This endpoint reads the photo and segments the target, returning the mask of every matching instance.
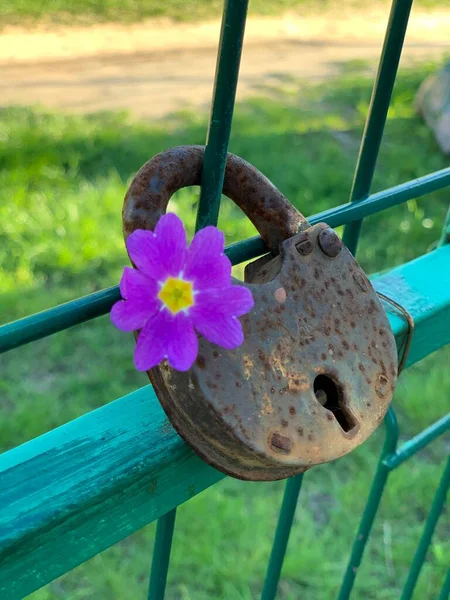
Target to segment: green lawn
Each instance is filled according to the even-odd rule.
[[[11,24],[28,24],[42,20],[46,22],[61,23],[84,23],[107,21],[132,22],[153,17],[166,17],[176,20],[183,21],[212,18],[218,18],[222,13],[223,0],[45,0],[9,0],[0,4],[0,25]],[[294,12],[301,11],[315,12],[342,7],[342,1],[332,0],[251,0],[249,7],[250,14],[259,15],[276,15],[286,11]],[[425,8],[448,7],[447,0],[415,0],[415,6]],[[347,8],[373,7],[374,3],[367,0],[345,0],[344,3]],[[378,4],[387,5],[389,0],[378,0]]]
[[[20,108],[0,109],[0,278],[2,285],[0,313],[4,322],[117,282],[126,259],[121,233],[121,205],[127,181],[148,157],[168,147],[184,143],[203,143],[207,114],[182,113],[152,125],[134,122],[125,115],[112,114],[78,117]],[[238,107],[230,149],[259,167],[307,215],[346,201],[372,84],[353,64],[339,80],[312,89],[294,80],[277,81]],[[132,336],[116,332],[106,317],[1,356],[0,445],[5,450],[147,383],[132,365]],[[228,479],[192,500],[179,511],[168,593],[168,600],[254,599],[260,590],[277,516],[283,484],[245,484]],[[374,469],[383,435],[381,430],[360,449],[333,464],[318,467],[306,475],[280,589],[280,599],[329,600],[335,596]],[[398,599],[449,445],[442,438],[392,475],[358,579],[354,597],[375,600]],[[33,600],[123,600],[145,598],[155,526],[150,526],[33,595]],[[446,190],[367,219],[358,255],[364,268],[372,273],[413,258],[430,249],[439,237],[449,197]],[[396,88],[373,189],[378,190],[447,166],[428,130],[414,114],[413,99],[418,86],[432,65],[402,72]],[[404,440],[447,412],[450,392],[449,349],[445,349],[403,374],[394,400]],[[450,558],[448,520],[442,518],[414,597],[421,600],[435,599]],[[254,230],[231,203],[226,202],[220,220],[229,242],[251,235]],[[192,231],[198,191],[181,190],[172,205]]]

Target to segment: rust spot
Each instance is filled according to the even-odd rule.
[[[312,434],[308,434],[308,440],[310,441],[314,441],[314,436]]]
[[[358,368],[360,371],[364,373],[366,369],[365,368],[363,364],[361,363],[359,363]]]
[[[288,426],[288,421],[286,419],[282,419],[281,421],[281,425],[284,429],[285,428]]]
[[[288,437],[276,432],[272,434],[271,441],[271,446],[273,450],[280,451],[287,454],[291,451],[292,445],[292,441]]]
[[[304,431],[302,427],[299,427],[297,430],[297,431],[300,437],[301,435],[301,438],[304,434]]]
[[[309,239],[305,237],[304,239],[299,241],[300,242],[295,245],[297,250],[301,255],[305,256],[309,254],[313,251],[313,245],[310,239]]]
[[[378,375],[378,380],[375,386],[375,391],[377,395],[381,398],[384,398],[387,392],[388,379],[382,374]]]
[[[350,348],[350,347],[349,343],[345,340],[342,341],[342,346],[343,346],[345,350],[349,350]]]
[[[213,354],[214,358],[217,358],[219,355],[218,351],[214,350],[216,351],[213,351]]]
[[[291,416],[294,416],[296,413],[296,409],[295,407],[291,405],[289,408],[289,412]]]
[[[239,388],[243,387],[242,386],[242,383],[238,381],[235,381],[235,386]]]
[[[321,354],[321,358],[324,362],[327,358],[327,355],[324,353]]]
[[[196,363],[197,365],[200,369],[204,369],[205,367],[206,362],[204,357],[202,355],[198,355],[197,360],[196,358]]]
[[[358,289],[362,292],[366,292],[368,288],[367,289],[367,284],[364,278],[361,273],[353,273],[353,279]]]

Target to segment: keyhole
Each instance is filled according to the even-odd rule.
[[[325,375],[318,375],[314,381],[314,392],[319,403],[326,409],[331,412],[338,422],[344,432],[349,432],[355,425],[355,420],[343,402],[342,397],[342,392],[331,378]]]

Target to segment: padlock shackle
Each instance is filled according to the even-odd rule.
[[[161,215],[165,213],[170,199],[175,192],[184,187],[201,185],[201,180],[205,146],[177,146],[155,156],[142,166],[133,180],[126,194],[123,209],[123,229],[125,237],[137,229],[154,229]],[[259,170],[239,157],[228,153],[223,188],[223,194],[235,202],[253,223],[267,245],[273,252],[277,253],[279,244],[310,225],[305,218]]]

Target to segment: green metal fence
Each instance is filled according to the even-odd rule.
[[[150,385],[0,456],[0,597],[9,600],[21,598],[158,518],[148,597],[152,600],[164,598],[177,506],[224,477],[199,459],[168,425]],[[450,185],[450,167],[370,196],[370,190],[410,12],[412,0],[394,0],[358,160],[350,202],[308,218],[312,224],[325,220],[332,227],[345,224],[344,241],[355,254],[363,218],[388,208]],[[416,326],[405,366],[411,365],[450,341],[450,250],[447,221],[439,249],[373,280],[375,287],[407,309]],[[197,228],[217,223],[247,11],[247,0],[225,0],[211,117],[206,146]],[[385,441],[337,599],[349,598],[389,475],[435,439],[450,430],[450,414],[399,446],[399,427],[392,407],[385,418]],[[119,296],[118,287],[114,287],[0,327],[0,349],[1,353],[107,313]],[[261,599],[275,598],[304,475],[300,475],[287,481]],[[400,600],[411,598],[437,522],[443,510],[450,481],[450,459],[446,461]],[[260,255],[266,250],[263,241],[258,236],[226,248],[233,265]],[[409,334],[409,325],[399,314],[388,312],[401,354]],[[450,597],[450,569],[440,589],[440,600]],[[430,271],[441,274],[439,278],[429,278]]]

